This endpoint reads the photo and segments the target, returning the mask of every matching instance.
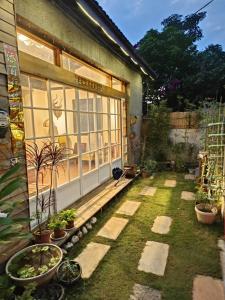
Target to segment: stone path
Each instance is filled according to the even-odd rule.
[[[139,284],[135,284],[133,288],[133,294],[131,295],[129,300],[161,300],[161,293],[157,290],[151,288],[147,286],[144,286]]]
[[[176,180],[165,180],[164,186],[167,187],[176,187]]]
[[[165,275],[164,274],[169,250],[169,246],[168,244],[160,243],[152,241],[147,241],[147,242],[141,256],[141,258],[139,262],[138,269],[139,271],[143,271],[147,273],[152,273],[161,276]]]
[[[195,200],[195,194],[191,192],[186,191],[182,191],[181,196],[181,198],[182,200],[191,201]]]
[[[154,196],[155,193],[157,189],[156,187],[150,187],[146,186],[146,188],[145,186],[139,194],[141,195],[148,196]]]
[[[82,278],[86,279],[90,277],[97,267],[100,262],[109,250],[110,246],[98,243],[90,242],[86,247],[81,254],[77,257],[74,259],[79,263],[80,263],[82,270]]]
[[[196,176],[192,174],[185,174],[184,179],[187,180],[195,180],[196,178]]]
[[[211,277],[199,275],[195,277],[193,284],[193,300],[225,300],[224,291],[223,285],[221,280],[215,279]]]
[[[172,222],[172,218],[171,218],[167,216],[157,216],[151,229],[152,231],[152,232],[160,234],[166,234],[170,231],[170,227]]]
[[[116,240],[124,228],[127,224],[129,220],[124,218],[112,217],[107,222],[100,230],[97,234],[97,236],[99,236],[114,240]]]
[[[141,202],[134,201],[130,201],[128,200],[122,204],[120,208],[115,212],[118,214],[122,214],[130,216],[133,216],[141,204]]]

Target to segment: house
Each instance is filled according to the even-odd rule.
[[[53,1],[45,0],[2,0],[0,6],[0,113],[3,118],[0,123],[3,131],[0,140],[0,170],[6,169],[14,161],[26,161],[25,150],[25,145],[35,142],[38,146],[47,140],[52,140],[66,147],[70,150],[62,161],[57,178],[57,209],[61,210],[71,205],[76,201],[112,177],[112,169],[116,167],[122,167],[125,162],[135,162],[136,145],[140,142],[140,131],[142,112],[142,81],[146,76],[154,80],[155,74],[137,54],[132,45],[95,0],[57,0]],[[33,198],[35,181],[34,170],[28,166],[23,173],[27,176],[29,200],[25,197],[27,201],[20,213],[33,215],[34,209],[34,203]],[[45,173],[40,187],[44,193],[48,188],[49,176]],[[9,118],[10,130],[6,131],[7,118]]]

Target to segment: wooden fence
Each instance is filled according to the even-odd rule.
[[[199,127],[199,118],[197,113],[195,112],[173,112],[171,113],[170,114],[170,124],[172,129],[195,129]]]

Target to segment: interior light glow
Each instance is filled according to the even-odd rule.
[[[117,44],[117,43],[108,33],[102,26],[101,28],[103,32],[104,32],[107,37],[115,43]]]
[[[121,47],[120,46],[121,51],[127,56],[129,56],[129,54]]]
[[[86,15],[92,20],[92,23],[93,21],[96,25],[100,26],[100,24],[90,15],[82,5],[78,2],[77,3],[80,8],[85,14]]]
[[[148,73],[141,67],[140,66],[141,71],[146,75],[148,75]]]

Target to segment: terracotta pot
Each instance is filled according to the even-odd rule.
[[[197,219],[200,223],[207,224],[212,224],[216,221],[217,215],[217,209],[214,207],[213,206],[214,211],[212,212],[206,212],[202,211],[206,206],[206,204],[200,203],[195,206],[195,210],[197,218]]]
[[[142,176],[142,178],[146,178],[150,177],[150,172],[146,171],[147,170],[142,170],[141,174]]]
[[[65,234],[65,233],[64,229],[54,229],[54,237],[55,239],[63,237]]]
[[[74,220],[70,221],[68,221],[66,227],[66,229],[70,229],[74,228]]]
[[[12,256],[9,260],[6,265],[6,274],[18,285],[23,287],[30,283],[34,283],[38,286],[48,283],[53,277],[55,275],[56,271],[62,260],[63,256],[62,250],[57,246],[53,244],[51,244],[45,243],[47,244],[42,244],[42,246],[48,246],[56,251],[59,258],[59,260],[56,265],[47,271],[46,273],[38,275],[33,277],[27,278],[23,278],[15,277],[15,276],[11,274],[10,269],[11,264],[15,264],[14,259],[16,259],[19,255],[23,254],[27,254],[31,252],[33,248],[37,247],[37,244],[27,247],[18,252]]]
[[[137,166],[135,164],[133,165],[128,165],[124,166],[125,171],[126,169],[126,173],[125,177],[128,178],[134,178],[136,175],[137,170]]]
[[[49,230],[43,230],[41,233],[37,231],[33,233],[33,234],[35,238],[35,242],[38,244],[49,243],[51,242],[50,237],[51,231]]]

